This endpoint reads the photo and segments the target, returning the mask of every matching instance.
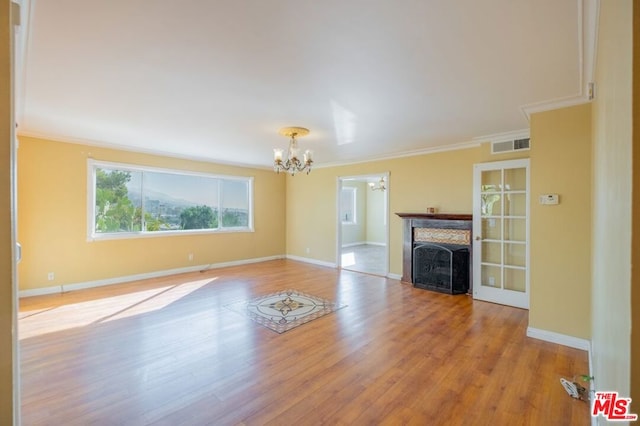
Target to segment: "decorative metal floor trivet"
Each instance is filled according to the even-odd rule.
[[[278,333],[284,332],[333,312],[346,306],[315,296],[289,289],[248,300],[225,305],[229,309],[249,317],[254,321]]]

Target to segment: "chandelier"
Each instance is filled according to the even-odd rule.
[[[369,184],[370,188],[374,191],[378,190],[382,191],[386,190],[386,187],[384,177],[381,177],[379,181],[377,187],[376,184],[373,182],[369,182]]]
[[[283,159],[283,149],[274,148],[274,170],[278,173],[281,171],[288,172],[293,176],[298,172],[306,171],[307,175],[311,171],[312,157],[312,151],[308,150],[304,152],[302,162],[299,157],[299,149],[296,137],[301,137],[306,135],[310,132],[308,129],[300,127],[288,127],[280,129],[279,133],[284,136],[290,137],[289,145],[286,159]]]

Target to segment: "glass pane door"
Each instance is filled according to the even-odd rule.
[[[528,278],[528,215],[529,159],[478,164],[474,166],[474,266],[473,295],[478,299],[525,308],[529,307]]]

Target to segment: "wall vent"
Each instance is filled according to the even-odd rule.
[[[530,150],[530,138],[522,138],[520,139],[508,140],[506,141],[492,142],[492,146],[491,153],[494,154],[509,152],[524,150]]]

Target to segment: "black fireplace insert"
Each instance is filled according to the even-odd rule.
[[[412,281],[415,287],[451,294],[466,294],[469,289],[469,249],[455,245],[428,243],[421,243],[414,244],[413,252],[413,274]]]

